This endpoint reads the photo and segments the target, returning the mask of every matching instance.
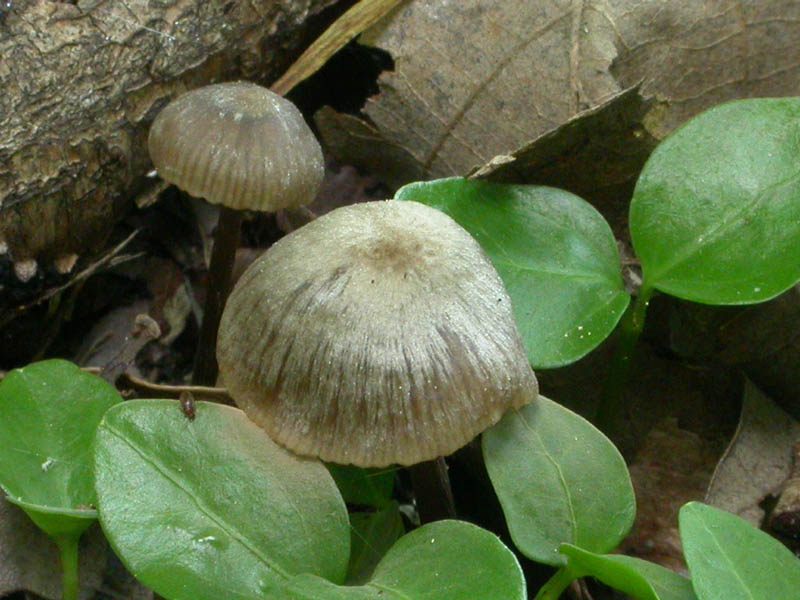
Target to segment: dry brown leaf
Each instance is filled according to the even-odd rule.
[[[719,454],[716,444],[705,440],[696,434],[679,428],[674,418],[669,418],[651,431],[645,439],[642,447],[630,468],[630,472],[637,499],[637,514],[633,530],[623,543],[621,550],[675,570],[684,570],[677,517],[680,507],[687,502],[702,498]]]
[[[740,516],[758,528],[765,515],[760,503],[770,494],[777,494],[790,473],[792,466],[792,446],[800,437],[800,424],[785,412],[749,381],[745,389],[740,423],[734,438],[717,466],[706,495],[706,502]]]
[[[314,115],[314,120],[324,139],[327,150],[343,164],[356,165],[366,173],[374,175],[393,188],[397,188],[409,181],[423,179],[423,173],[411,154],[403,148],[386,140],[374,126],[355,116],[338,113],[330,107],[323,107]]]
[[[506,156],[495,157],[470,176],[498,182],[525,182],[562,188],[588,199],[603,213],[619,237],[627,238],[627,203],[619,200],[629,198],[637,175],[658,141],[642,126],[642,122],[653,103],[644,101],[636,86],[613,96],[607,101],[572,118],[556,129],[544,134],[529,144]]]
[[[654,103],[641,123],[658,139],[689,117],[724,100],[748,96],[795,94],[800,80],[800,4],[789,0],[770,0],[745,4],[732,0],[673,2],[666,0],[510,1],[489,3],[478,0],[415,0],[362,36],[362,41],[389,51],[395,62],[395,71],[384,73],[379,80],[381,93],[366,103],[365,112],[389,142],[405,149],[414,159],[406,166],[410,172],[421,171],[426,178],[465,173],[499,155],[505,155],[569,121],[578,114],[639,83],[643,100]]]

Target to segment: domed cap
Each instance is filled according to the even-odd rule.
[[[298,454],[317,456],[328,461],[366,466],[408,465],[451,453],[496,422],[509,407],[519,407],[535,399],[538,387],[512,316],[510,300],[496,271],[475,240],[447,215],[419,203],[392,200],[352,205],[334,210],[281,239],[248,268],[229,298],[220,326],[217,356],[224,382],[240,408],[276,440]]]
[[[258,85],[245,82],[234,82],[207,86],[183,94],[161,111],[151,127],[148,142],[150,156],[160,176],[194,196],[235,209],[270,211],[307,204],[314,199],[325,173],[321,148],[299,111],[291,102]]]

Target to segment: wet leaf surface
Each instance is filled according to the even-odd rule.
[[[0,384],[0,444],[5,449],[0,455],[0,483],[12,501],[21,507],[50,535],[78,535],[96,519],[96,498],[92,476],[91,447],[96,428],[105,411],[114,404],[121,402],[121,398],[113,387],[98,377],[82,371],[73,364],[59,359],[35,363],[9,373]]]
[[[625,463],[616,448],[603,434],[582,417],[540,395],[537,401],[517,411],[511,411],[496,425],[482,434],[483,451],[487,469],[503,509],[512,539],[519,550],[531,559],[556,566],[566,565],[566,557],[558,552],[561,543],[570,543],[593,552],[605,553],[615,548],[631,528],[636,510],[634,493]]]
[[[397,191],[396,199],[417,201],[436,208],[448,214],[474,237],[489,256],[502,279],[512,300],[515,318],[533,368],[555,367],[574,362],[601,343],[613,330],[629,302],[620,273],[619,255],[609,226],[595,209],[580,198],[562,190],[547,187],[496,184],[456,178],[410,184]]]
[[[370,581],[362,586],[337,586],[321,578],[303,574],[294,578],[285,591],[287,600],[379,600],[387,598],[409,600],[474,600],[477,589],[482,600],[523,600],[527,599],[525,581],[516,558],[494,534],[466,522],[445,520],[428,524],[402,537],[378,564]]]
[[[795,254],[800,242],[800,204],[796,200],[800,192],[800,148],[796,143],[799,134],[800,98],[742,100],[718,106],[687,122],[661,143],[648,160],[637,182],[630,208],[630,230],[635,251],[642,264],[644,285],[687,300],[709,304],[749,304],[771,299],[800,281],[800,263]]]
[[[569,567],[587,576],[592,576],[614,588],[621,591],[638,600],[696,600],[690,581],[684,577],[659,565],[626,555],[610,554],[602,555],[589,552],[572,545],[563,544],[560,551],[569,557]]]
[[[800,588],[800,561],[778,541],[738,517],[716,508],[694,501],[683,507],[680,513],[680,525],[681,537],[694,588],[699,600],[714,600],[722,597],[728,600],[751,600],[755,598],[795,598]]]
[[[319,461],[297,457],[277,445],[237,409],[198,401],[194,421],[186,418],[174,400],[138,400],[125,403],[108,412],[99,427],[95,449],[96,483],[101,524],[112,546],[135,577],[161,595],[174,599],[197,600],[221,598],[262,599],[270,596],[295,574],[308,572],[343,581],[349,552],[349,530],[345,506],[331,477]]]

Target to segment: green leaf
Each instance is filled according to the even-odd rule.
[[[623,555],[609,554],[604,555],[593,553],[569,544],[563,544],[560,551],[569,558],[569,567],[575,572],[579,573],[581,577],[588,576],[594,577],[609,586],[639,600],[697,600],[690,581],[684,577],[659,565],[640,559]]]
[[[692,119],[665,139],[651,155],[638,180],[630,209],[630,228],[633,244],[643,266],[644,284],[684,299],[711,304],[742,304],[760,302],[778,295],[800,280],[800,153],[800,98],[740,100],[716,107]]]
[[[112,546],[131,572],[144,584],[172,600],[197,600],[282,598],[276,591],[295,574],[309,572],[341,582],[345,575],[349,550],[349,528],[345,506],[329,474],[320,461],[295,456],[273,442],[238,409],[198,401],[194,420],[187,419],[176,402],[167,400],[136,400],[111,408],[100,423],[95,444],[95,463],[100,521]]]
[[[476,238],[491,259],[505,285],[512,300],[515,317],[531,363],[536,368],[556,367],[576,361],[598,345],[611,333],[629,303],[620,272],[620,261],[614,237],[607,223],[595,209],[581,198],[559,189],[537,186],[499,184],[455,178],[411,184],[400,189],[394,198],[420,202],[444,211]]]
[[[509,411],[498,424],[483,433],[483,452],[488,472],[503,509],[512,539],[521,552],[533,560],[556,566],[564,566],[568,559],[558,552],[561,543],[570,543],[592,552],[605,553],[617,546],[631,528],[635,514],[635,497],[627,469],[623,459],[615,447],[603,434],[582,417],[540,395],[537,401],[517,411]]]
[[[397,502],[393,502],[380,511],[372,513],[354,513],[350,514],[351,532],[351,550],[346,583],[350,585],[357,585],[366,582],[372,574],[375,567],[392,546],[404,533],[404,527]]]
[[[0,385],[0,483],[12,502],[22,507],[44,531],[53,536],[67,534],[78,535],[97,518],[93,508],[96,502],[92,473],[91,446],[97,426],[106,410],[123,399],[110,384],[64,360],[48,360],[9,372]]]
[[[800,561],[787,548],[764,532],[753,527],[741,518],[716,508],[697,502],[691,502],[682,507],[679,514],[679,521],[681,540],[695,591],[700,600],[715,600],[721,598],[726,600],[787,599],[800,598]]]
[[[11,503],[23,509],[39,528],[55,538],[62,536],[78,538],[92,524],[98,519],[98,512],[93,509],[62,509],[28,503],[9,496],[7,500]]]
[[[476,600],[522,600],[527,599],[525,581],[517,559],[495,535],[469,523],[445,520],[428,524],[400,538],[378,565],[370,581],[366,585],[351,587],[339,586],[318,577],[301,575],[293,579],[285,591],[286,600]]]
[[[394,488],[395,468],[368,469],[347,465],[340,465],[328,462],[326,466],[333,477],[346,503],[354,505],[382,508],[390,504]]]

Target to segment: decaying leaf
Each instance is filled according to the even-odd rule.
[[[649,560],[678,571],[684,570],[683,557],[678,530],[678,510],[686,502],[702,498],[719,454],[717,445],[702,438],[697,434],[679,428],[674,418],[669,418],[651,431],[647,436],[630,469],[637,500],[637,517],[631,534],[623,543],[621,551]]]
[[[731,0],[705,0],[698,2],[671,2],[667,0],[509,1],[503,2],[415,0],[362,36],[362,42],[387,50],[394,59],[395,71],[384,73],[379,80],[381,93],[367,102],[364,111],[387,142],[406,151],[411,158],[403,166],[411,173],[421,172],[425,179],[467,172],[499,155],[508,155],[587,110],[597,107],[636,85],[640,99],[626,106],[621,116],[625,132],[635,135],[631,145],[621,145],[619,139],[598,137],[584,157],[600,157],[600,164],[574,162],[569,168],[587,190],[592,188],[578,170],[597,170],[594,179],[607,186],[610,179],[620,180],[618,163],[637,172],[652,143],[698,112],[729,99],[750,96],[777,96],[795,94],[800,77],[800,5],[790,0],[771,0],[744,4]],[[576,144],[563,136],[558,145],[564,153],[573,149],[585,133],[576,128]],[[539,162],[536,166],[547,169],[552,165]],[[563,160],[563,155],[556,155],[553,164]],[[543,183],[534,172],[533,182]]]
[[[583,53],[599,63],[606,63],[593,46],[594,38],[580,46],[579,28],[584,7],[575,11],[573,2],[537,2],[515,1],[490,3],[473,0],[455,3],[438,0],[427,0],[408,4],[390,21],[383,21],[365,36],[363,42],[387,50],[395,61],[395,71],[384,73],[379,80],[381,93],[366,104],[365,112],[388,138],[409,150],[428,176],[442,176],[466,172],[496,155],[508,153],[621,89],[609,75],[593,69],[586,78],[576,68]],[[592,79],[588,94],[583,91],[583,79]]]
[[[496,157],[471,175],[497,182],[525,182],[562,188],[589,199],[606,218],[620,237],[626,237],[628,205],[620,200],[630,197],[636,177],[658,140],[641,125],[652,103],[644,100],[637,85],[614,95],[606,101],[575,116],[559,127],[542,135],[532,142],[516,150],[508,156]]]
[[[745,389],[739,426],[735,435],[714,473],[706,495],[706,502],[740,516],[759,528],[764,517],[764,510],[760,505],[768,495],[777,495],[792,470],[792,446],[800,437],[800,424],[786,413],[749,381]]]
[[[791,455],[792,469],[788,478],[783,484],[775,506],[769,516],[768,521],[770,529],[779,535],[788,537],[793,540],[795,546],[800,548],[800,439],[793,444]]]
[[[398,188],[410,181],[424,179],[423,170],[409,151],[399,145],[385,139],[381,132],[367,122],[355,116],[338,113],[329,107],[324,107],[315,114],[315,121],[324,138],[328,150],[344,164],[354,164],[366,173],[375,175],[393,188]]]
[[[122,373],[131,368],[139,351],[148,343],[158,338],[161,334],[160,327],[147,313],[150,303],[144,299],[130,305],[114,309],[98,322],[88,333],[79,352],[78,362],[89,367],[101,367],[100,376],[113,383]]]

